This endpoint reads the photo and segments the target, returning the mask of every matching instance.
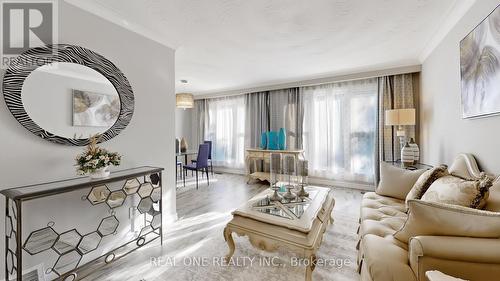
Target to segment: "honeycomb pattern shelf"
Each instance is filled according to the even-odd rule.
[[[162,244],[161,200],[162,188],[162,168],[148,167],[140,167],[112,173],[107,179],[93,180],[82,177],[73,179],[8,189],[0,192],[6,199],[6,221],[5,242],[6,248],[5,273],[9,280],[23,280],[23,276],[35,268],[38,274],[43,274],[46,280],[78,280],[96,269],[121,257],[159,238]],[[36,221],[34,230],[32,217],[48,218],[45,222]],[[92,210],[76,210],[72,216],[73,206],[82,206]],[[44,206],[42,202],[59,202],[60,206]],[[67,216],[59,216],[64,209],[68,209]],[[83,194],[80,198],[75,198],[75,194]],[[47,210],[48,214],[40,215]],[[36,205],[40,209],[32,209]],[[103,241],[108,242],[104,246]]]

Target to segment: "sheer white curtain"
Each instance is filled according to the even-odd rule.
[[[227,97],[211,99],[207,99],[206,104],[207,114],[205,132],[205,139],[211,140],[213,145],[212,154],[212,159],[214,166],[219,166],[240,169],[244,168],[245,146],[245,107],[246,99],[244,95]]]
[[[309,161],[310,175],[325,178],[344,181],[352,181],[366,183],[372,183],[374,179],[374,165],[376,144],[375,140],[376,134],[377,90],[378,86],[376,78],[306,87],[302,88],[304,107],[303,143],[306,157]]]

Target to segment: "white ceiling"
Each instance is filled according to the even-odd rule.
[[[176,49],[176,66],[177,92],[185,91],[199,94],[246,88],[335,75],[393,67],[420,64],[420,57],[449,17],[461,2],[475,2],[470,0],[175,0],[65,0],[71,3]],[[180,78],[190,81],[187,85],[179,83]]]

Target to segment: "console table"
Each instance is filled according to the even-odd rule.
[[[256,148],[250,148],[246,150],[246,168],[248,180],[247,183],[253,179],[257,179],[263,181],[270,181],[270,173],[265,171],[265,168],[260,171],[258,170],[257,161],[262,161],[265,163],[269,163],[270,159],[270,155],[273,153],[277,153],[293,155],[296,159],[294,160],[304,160],[304,150],[267,150]]]
[[[0,192],[6,197],[5,212],[6,216],[5,243],[5,273],[8,280],[22,280],[30,276],[42,276],[47,280],[76,280],[88,275],[96,269],[114,261],[143,246],[159,238],[161,243],[162,231],[161,213],[162,207],[162,168],[150,167],[140,167],[112,173],[108,178],[93,180],[87,177],[83,177],[8,189]]]

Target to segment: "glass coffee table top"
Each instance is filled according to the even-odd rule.
[[[256,202],[252,205],[252,209],[259,212],[280,217],[290,219],[300,219],[304,213],[311,204],[318,191],[310,190],[309,193],[309,197],[301,198],[297,198],[290,200],[282,199],[282,201],[272,201],[269,199],[269,195]],[[285,194],[280,192],[278,193],[282,196]]]

